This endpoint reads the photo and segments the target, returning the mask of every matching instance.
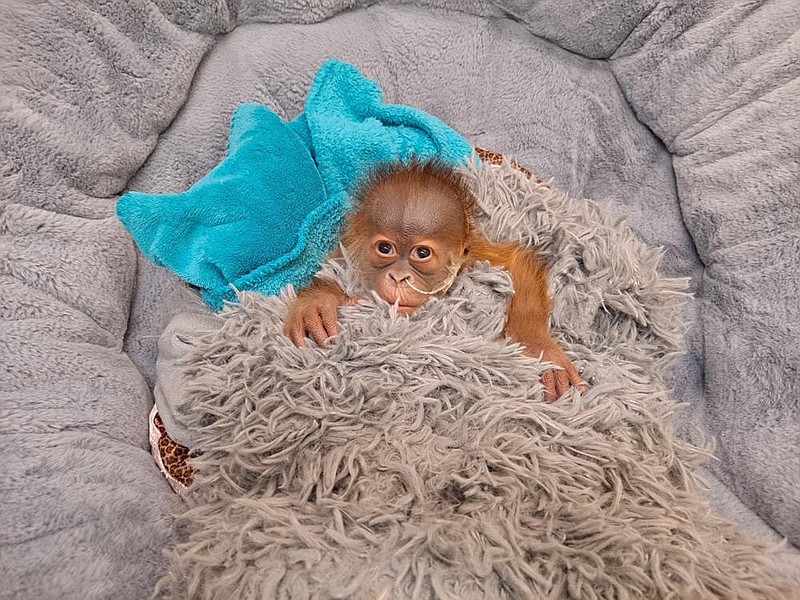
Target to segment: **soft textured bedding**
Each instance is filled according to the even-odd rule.
[[[685,440],[715,439],[711,503],[760,536],[800,542],[800,465],[798,259],[800,120],[800,6],[791,0],[520,2],[415,3],[209,1],[134,1],[109,3],[0,3],[0,432],[0,598],[143,598],[167,569],[162,550],[180,539],[172,514],[183,509],[150,457],[147,434],[163,301],[180,283],[141,259],[114,215],[115,198],[127,188],[162,193],[184,191],[222,159],[230,112],[241,102],[262,102],[287,120],[299,113],[314,71],[331,55],[350,61],[381,85],[388,101],[414,105],[444,120],[473,144],[500,150],[575,197],[591,197],[623,217],[648,245],[664,247],[663,275],[691,278],[686,354],[677,360],[670,398],[689,405],[676,415],[676,427]],[[791,544],[778,562],[787,576],[800,572]]]
[[[544,364],[523,355],[518,345],[498,341],[505,324],[506,304],[513,290],[508,275],[483,263],[461,275],[451,292],[405,319],[383,302],[367,301],[341,311],[342,330],[335,347],[297,348],[281,333],[288,299],[242,294],[241,305],[227,308],[214,331],[185,339],[186,355],[179,363],[182,395],[159,406],[181,418],[192,435],[197,480],[188,491],[189,511],[182,517],[190,537],[170,552],[173,562],[159,589],[163,597],[445,598],[604,598],[622,596],[654,598],[789,598],[770,570],[767,550],[709,513],[707,505],[696,496],[695,468],[705,453],[673,438],[668,420],[674,408],[665,387],[682,333],[678,304],[687,281],[657,276],[658,253],[635,239],[627,228],[590,202],[572,200],[544,185],[534,183],[510,165],[486,166],[477,163],[465,171],[479,200],[485,229],[495,238],[535,244],[552,258],[555,331],[592,387],[584,396],[574,391],[552,405],[545,404],[539,377]],[[346,259],[328,264],[321,273],[355,295],[363,295],[358,277]]]

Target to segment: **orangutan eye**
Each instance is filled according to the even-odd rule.
[[[378,243],[376,247],[378,252],[383,255],[391,255],[395,249],[391,243],[384,241]]]
[[[432,250],[428,247],[424,246],[420,246],[415,248],[413,252],[413,256],[418,259],[423,260],[429,258],[432,254]]]

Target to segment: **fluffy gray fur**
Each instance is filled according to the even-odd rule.
[[[334,347],[299,349],[281,334],[287,299],[243,294],[240,304],[225,309],[223,329],[198,340],[185,368],[197,442],[199,471],[183,521],[190,536],[170,552],[173,564],[156,593],[170,598],[430,598],[459,600],[493,598],[781,598],[789,594],[771,579],[766,549],[711,513],[697,494],[696,468],[707,453],[676,439],[671,433],[667,378],[682,335],[677,305],[687,281],[658,276],[659,255],[596,205],[530,182],[507,164],[494,167],[471,166],[467,174],[481,200],[484,224],[489,235],[539,245],[552,256],[555,331],[592,387],[583,397],[573,391],[551,406],[543,403],[539,375],[546,365],[523,355],[519,346],[499,340],[511,291],[509,275],[483,264],[460,276],[450,293],[405,319],[384,303],[368,301],[341,310],[342,333]],[[349,286],[355,273],[347,264],[330,267],[326,274]]]
[[[136,248],[114,216],[114,199],[155,146],[158,136],[183,103],[198,63],[217,35],[231,25],[226,10],[215,0],[180,6],[170,2],[66,2],[31,3],[2,0],[0,12],[0,599],[138,599],[145,597],[166,565],[160,550],[176,536],[171,513],[181,506],[152,464],[145,421],[153,398],[139,370],[122,350],[136,278]]]

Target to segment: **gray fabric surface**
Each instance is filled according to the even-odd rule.
[[[198,433],[189,428],[186,421],[185,414],[190,404],[185,397],[190,383],[183,376],[182,364],[194,350],[194,340],[201,336],[221,329],[223,323],[221,318],[205,306],[197,293],[185,290],[169,295],[166,302],[169,308],[165,313],[166,324],[159,339],[155,383],[153,389],[154,398],[159,414],[166,430],[172,440],[190,449],[195,447],[194,439]]]
[[[0,434],[0,598],[145,598],[164,567],[161,549],[175,537],[172,513],[181,507],[156,469],[148,450],[147,413],[153,400],[143,377],[122,349],[135,277],[136,250],[114,216],[114,197],[151,151],[158,135],[184,101],[197,63],[226,24],[213,16],[219,6],[198,4],[191,14],[146,2],[82,4],[67,1],[45,4],[0,2]]]
[[[201,2],[135,0],[94,5],[55,1],[42,4],[0,2],[0,410],[1,443],[0,598],[142,597],[163,566],[159,551],[174,535],[169,513],[177,507],[147,454],[146,422],[155,370],[155,347],[163,325],[162,302],[179,284],[160,268],[138,264],[132,244],[112,218],[114,197],[127,185],[152,192],[185,189],[221,158],[231,109],[241,100],[262,101],[288,117],[298,112],[314,70],[330,54],[351,60],[382,85],[389,100],[414,104],[446,120],[472,142],[507,153],[574,196],[592,197],[626,217],[645,243],[665,246],[664,274],[691,277],[699,299],[686,309],[695,324],[687,339],[689,354],[677,368],[674,397],[692,403],[679,422],[686,435],[716,437],[720,460],[712,466],[720,481],[782,534],[800,541],[798,416],[798,197],[798,96],[800,9],[795,1],[589,2],[464,2],[455,13],[444,11],[444,0],[375,5],[365,10],[352,0]]]
[[[772,545],[771,551],[774,555],[775,563],[777,570],[777,577],[787,582],[796,590],[800,590],[800,552],[782,536],[768,526],[732,492],[709,471],[706,464],[696,472],[705,482],[707,489],[701,493],[708,501],[714,513],[737,524],[740,529],[761,540]]]
[[[688,418],[716,440],[718,461],[710,467],[723,483],[782,534],[800,545],[800,271],[797,264],[800,257],[800,3],[689,2],[662,5],[650,14],[613,56],[612,67],[638,115],[664,142],[672,153],[682,213],[705,269],[697,278],[700,318],[698,330],[704,352],[704,395],[694,398]]]

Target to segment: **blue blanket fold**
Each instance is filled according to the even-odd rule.
[[[233,113],[226,154],[223,161],[186,191],[174,194],[125,193],[117,203],[117,214],[145,256],[201,289],[206,304],[218,311],[226,301],[235,301],[235,289],[274,294],[289,283],[299,287],[308,283],[336,241],[355,186],[366,173],[381,162],[435,157],[455,165],[462,163],[472,150],[456,132],[434,117],[408,106],[383,104],[378,84],[362,76],[354,66],[334,59],[324,63],[315,76],[302,114],[287,124],[265,106],[250,103],[239,106]]]
[[[458,134],[441,121],[418,109],[408,106],[383,103],[380,88],[375,82],[364,77],[353,65],[334,59],[324,63],[317,73],[308,93],[303,113],[289,124],[302,138],[311,140],[315,159],[329,195],[342,191],[350,193],[361,178],[379,163],[397,160],[408,161],[411,157],[436,158],[458,166],[472,152],[469,144]],[[305,127],[309,133],[297,131]]]

